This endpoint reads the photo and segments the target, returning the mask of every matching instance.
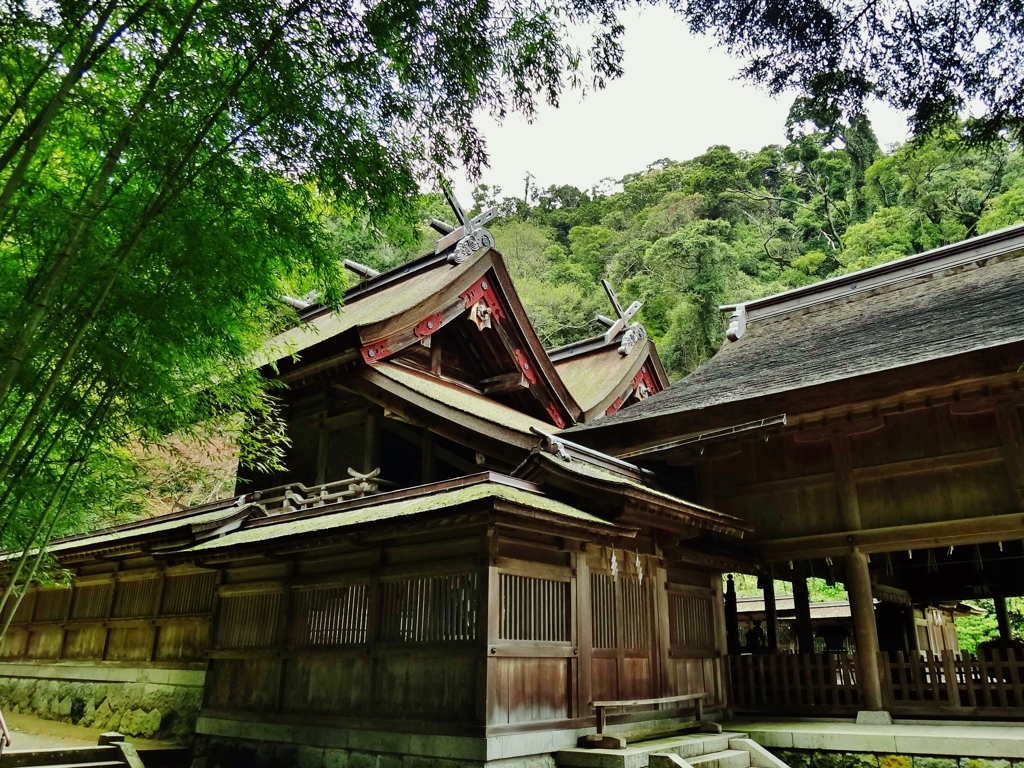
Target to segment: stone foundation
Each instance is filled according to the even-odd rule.
[[[101,670],[95,677],[128,677],[126,680],[96,680],[49,677],[22,677],[0,676],[0,705],[4,712],[31,714],[42,718],[122,733],[131,736],[187,742],[191,740],[202,701],[202,685],[181,684],[174,680],[173,671],[159,670],[164,675],[150,675],[148,670],[131,670],[135,675],[103,675]],[[153,677],[167,681],[152,682]],[[0,675],[7,671],[0,665]]]
[[[845,752],[793,749],[768,748],[768,749],[791,768],[1024,768],[1024,759],[1006,759],[898,754],[890,754],[866,752]]]
[[[551,754],[496,760],[487,762],[325,747],[303,746],[275,742],[200,736],[195,739],[193,768],[485,768],[555,768],[554,758]]]

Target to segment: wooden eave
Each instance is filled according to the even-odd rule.
[[[534,434],[518,430],[466,411],[455,408],[407,387],[382,374],[375,367],[366,367],[359,372],[359,379],[371,386],[358,386],[359,392],[386,408],[397,412],[416,423],[429,413],[429,422],[425,426],[443,435],[453,433],[452,429],[445,429],[445,425],[451,425],[498,442],[528,451],[536,445],[537,439]],[[392,397],[381,397],[381,393],[386,393]]]
[[[675,533],[686,533],[699,529],[741,538],[754,530],[753,526],[740,518],[694,505],[666,494],[645,489],[633,483],[621,483],[606,481],[573,471],[567,463],[560,461],[540,461],[534,454],[517,472],[517,476],[536,482],[548,482],[563,490],[599,501],[615,498],[622,507],[622,513],[616,517],[616,522],[631,526],[648,526]]]
[[[782,414],[787,416],[787,432],[810,425],[816,426],[823,421],[838,421],[865,416],[875,417],[889,410],[902,410],[942,399],[956,400],[960,393],[982,391],[991,386],[1018,388],[1024,386],[1024,374],[1020,369],[1024,354],[1024,341],[1008,344],[855,377],[748,399],[739,399],[701,409],[656,414],[643,419],[619,422],[600,421],[571,431],[565,436],[587,445],[598,446],[607,453],[639,455],[646,450],[657,451],[659,446],[689,435],[695,435]]]

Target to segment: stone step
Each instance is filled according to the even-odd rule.
[[[750,753],[744,750],[725,749],[725,750],[686,759],[693,768],[750,768]]]
[[[701,733],[656,739],[630,744],[624,749],[590,749],[576,748],[560,750],[554,754],[558,768],[646,768],[652,753],[673,753],[692,763],[692,758],[712,753],[729,752],[729,740],[746,737],[745,733],[725,732],[721,734],[707,734]],[[707,765],[703,768],[748,768],[749,762],[743,766],[725,765],[719,766]]]

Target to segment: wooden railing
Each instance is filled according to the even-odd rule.
[[[880,655],[883,689],[887,693],[891,710],[913,714],[931,712],[941,708],[951,716],[1007,715],[1011,709],[1024,714],[1024,658],[1019,658],[1013,649],[979,651],[977,659],[963,658],[947,650],[940,656],[897,653]]]
[[[877,657],[886,709],[898,716],[938,715],[955,718],[988,717],[1024,717],[1024,659],[1010,649],[979,651],[977,659],[965,658],[947,651],[940,655],[880,652]],[[781,654],[731,656],[728,663],[731,706],[738,711],[783,714],[832,716],[856,713],[860,703],[856,688],[860,661],[856,655],[834,654]]]
[[[766,711],[805,714],[823,713],[836,714],[856,713],[860,705],[856,684],[859,677],[856,657],[840,654],[779,654],[742,655],[729,657],[730,689],[730,702],[733,708],[742,711]]]

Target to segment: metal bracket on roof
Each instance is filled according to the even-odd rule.
[[[435,244],[435,254],[440,254],[455,245],[455,249],[446,257],[450,264],[460,264],[479,249],[493,247],[494,241],[492,234],[482,225],[498,216],[498,207],[493,207],[471,218],[465,212],[455,197],[447,180],[440,178],[440,185],[448,203],[459,223],[459,227],[452,227],[443,222],[432,220],[431,225],[437,230],[450,229]]]
[[[634,301],[629,307],[624,310],[618,300],[614,290],[608,280],[602,279],[602,283],[617,315],[617,320],[598,314],[595,319],[608,327],[605,336],[605,343],[611,343],[619,333],[626,329],[626,333],[618,350],[620,354],[624,356],[629,354],[637,343],[646,337],[646,330],[638,323],[630,325],[630,321],[643,305],[641,301]]]

